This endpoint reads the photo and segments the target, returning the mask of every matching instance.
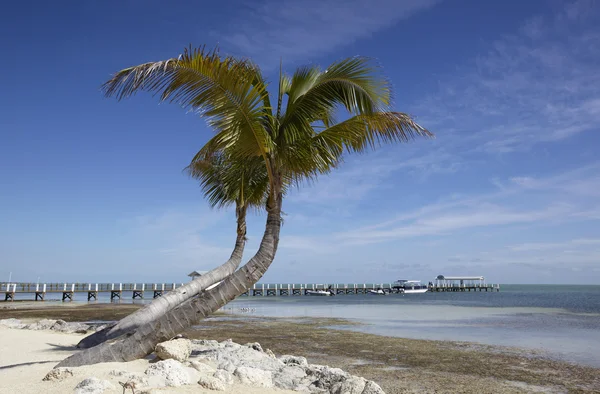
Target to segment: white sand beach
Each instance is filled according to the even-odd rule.
[[[113,376],[109,372],[115,370],[124,370],[130,372],[144,373],[152,361],[147,359],[124,363],[105,363],[88,366],[73,368],[73,375],[61,381],[42,381],[46,374],[59,362],[75,351],[74,345],[84,336],[80,334],[70,334],[48,331],[40,331],[4,328],[0,326],[0,392],[7,393],[31,394],[36,393],[72,393],[77,385],[83,380],[90,377],[94,377],[111,382],[114,388],[103,391],[108,394],[116,393],[121,394],[123,390],[118,381],[124,381],[123,377]],[[227,392],[232,393],[247,394],[294,393],[290,391],[273,388],[255,387],[235,383],[227,388]],[[153,388],[142,392],[151,393],[214,393],[214,391],[205,389],[197,384],[175,387]]]

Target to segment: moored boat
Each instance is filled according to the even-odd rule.
[[[375,290],[370,289],[369,291],[368,289],[368,294],[377,295],[386,295],[385,291],[381,289],[377,289]]]
[[[306,295],[313,296],[332,296],[334,295],[332,291],[324,290],[306,290]]]
[[[428,287],[420,282],[422,281],[414,280],[398,280],[392,284],[392,288],[397,290],[398,292],[406,294],[419,294],[428,292]]]

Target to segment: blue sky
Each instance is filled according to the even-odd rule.
[[[209,210],[197,185],[181,171],[211,133],[200,118],[143,94],[122,102],[102,97],[98,87],[113,73],[127,66],[177,56],[187,44],[217,46],[225,53],[250,57],[259,63],[270,80],[275,80],[280,56],[288,73],[300,64],[327,64],[348,56],[365,55],[377,59],[394,85],[396,109],[411,114],[438,138],[382,148],[377,152],[348,158],[342,169],[294,192],[284,201],[285,218],[279,252],[264,281],[379,282],[402,278],[430,280],[437,274],[485,275],[491,283],[600,283],[600,72],[600,4],[592,1],[543,1],[511,2],[392,0],[275,1],[217,2],[203,8],[200,2],[137,2],[25,1],[6,3],[0,16],[1,77],[0,114],[0,280],[37,281],[184,281],[189,270],[210,268],[225,261],[234,245],[234,212]],[[253,255],[264,227],[264,216],[250,216],[247,256]]]

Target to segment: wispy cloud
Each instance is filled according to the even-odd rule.
[[[540,251],[545,250],[564,249],[568,250],[574,247],[593,246],[600,247],[600,239],[590,238],[584,238],[580,239],[575,239],[564,242],[542,243],[526,243],[515,245],[509,246],[508,248],[513,251]]]
[[[268,0],[247,3],[241,10],[240,15],[228,26],[229,32],[219,31],[218,34],[226,44],[245,56],[250,56],[266,67],[271,67],[279,63],[280,56],[286,61],[306,60],[371,35],[439,2],[439,0],[375,0],[368,2],[357,0],[313,0],[303,1],[285,0],[281,1]]]
[[[375,154],[353,157],[339,169],[327,176],[323,176],[313,185],[305,185],[299,190],[292,192],[289,198],[290,203],[309,203],[318,206],[340,206],[342,202],[344,207],[348,208],[359,202],[364,200],[378,191],[390,189],[390,179],[396,178],[400,175],[407,176],[418,183],[436,175],[452,174],[460,170],[463,164],[460,158],[436,147],[431,141],[419,141],[420,144],[428,144],[432,148],[425,153],[415,144],[390,147],[380,150]]]
[[[564,173],[543,178],[525,177],[512,177],[504,182],[498,181],[502,186],[501,190],[453,198],[452,196],[440,202],[429,204],[413,210],[396,213],[393,218],[356,229],[336,234],[337,240],[363,243],[384,242],[394,239],[418,237],[429,235],[449,234],[454,231],[481,227],[500,226],[549,221],[575,221],[596,220],[595,216],[586,214],[598,208],[597,191],[600,187],[600,180],[597,176],[598,164],[595,163]]]
[[[539,143],[560,141],[586,131],[597,130],[600,119],[600,101],[598,90],[600,79],[597,67],[600,62],[600,33],[597,29],[600,18],[600,8],[588,1],[578,1],[568,5],[559,13],[551,17],[535,17],[525,23],[520,31],[491,43],[488,51],[479,55],[450,75],[442,76],[439,82],[440,90],[426,98],[414,111],[446,129],[450,128],[458,132],[469,132],[468,143],[461,146],[465,150],[494,153],[506,153],[526,150]]]

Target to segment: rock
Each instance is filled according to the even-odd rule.
[[[226,387],[224,382],[221,381],[221,380],[211,376],[201,376],[199,380],[198,379],[198,384],[203,387],[210,390],[221,391],[225,391]]]
[[[228,339],[226,340],[221,342],[220,345],[223,347],[229,348],[233,347],[238,348],[242,346],[232,341],[232,339]]]
[[[45,377],[41,380],[46,381],[61,381],[69,377],[73,376],[73,370],[70,368],[59,367],[61,368],[56,368],[47,373]]]
[[[54,323],[50,328],[51,330],[60,331],[65,331],[68,326],[68,324],[66,321],[59,319],[54,322]]]
[[[261,346],[258,342],[253,342],[255,343],[248,343],[243,346],[245,346],[249,348],[253,349],[260,352],[263,352],[263,350]]]
[[[278,359],[286,365],[290,365],[307,366],[308,364],[307,360],[305,357],[289,355],[283,355],[278,358]]]
[[[337,383],[345,381],[347,379],[351,376],[346,372],[338,368],[331,368],[327,366],[313,364],[305,367],[305,371],[310,378],[312,382],[309,388],[323,389],[328,390]]]
[[[103,380],[98,379],[93,377],[83,380],[75,387],[74,394],[101,394],[106,390],[116,388],[109,381]]]
[[[109,372],[109,375],[123,378],[124,382],[130,382],[135,383],[137,387],[144,386],[149,386],[150,384],[148,377],[144,376],[144,374],[135,372],[131,372],[122,370],[113,370]],[[161,385],[160,383],[156,385]]]
[[[156,355],[162,360],[173,359],[182,362],[186,361],[189,357],[191,353],[192,349],[192,345],[190,341],[186,339],[177,339],[169,341],[160,343],[156,346],[155,351]]]
[[[266,349],[265,352],[268,356],[275,359],[277,358],[275,354],[269,349]]]
[[[232,373],[235,371],[236,367],[232,362],[228,361],[223,361],[219,363],[217,369],[220,370],[224,370],[230,373]]]
[[[376,383],[372,381],[366,381],[365,387],[362,393],[363,394],[385,394],[385,393],[381,387]]]
[[[228,385],[233,384],[234,380],[234,378],[233,374],[223,369],[217,369],[213,375],[213,376],[218,379],[224,383]]]
[[[276,387],[287,390],[296,390],[303,386],[303,382],[307,375],[303,367],[297,366],[286,366],[274,374],[273,378],[273,382]],[[308,386],[312,382],[306,381],[304,386]]]
[[[173,359],[167,359],[154,363],[145,371],[146,375],[163,377],[165,381],[165,385],[175,387],[194,383],[193,382],[187,368],[182,364],[180,362]]]
[[[214,348],[219,347],[219,342],[215,340],[192,340],[192,344],[195,345],[197,345],[205,347],[212,347]]]
[[[43,319],[39,321],[38,322],[26,325],[23,327],[24,329],[37,330],[49,330],[56,322],[56,320],[44,319]]]
[[[364,378],[359,377],[355,376],[351,376],[343,381],[338,382],[332,385],[330,389],[330,394],[362,394],[365,387],[366,381]]]
[[[90,326],[80,323],[74,322],[76,323],[69,323],[63,320],[58,320],[54,321],[56,322],[48,329],[56,331],[67,333],[78,333],[85,334],[89,330]]]
[[[194,360],[190,362],[190,366],[199,372],[206,375],[207,374],[212,374],[215,372],[215,368],[207,364],[197,360]]]
[[[22,323],[19,319],[11,318],[7,319],[4,319],[0,320],[0,326],[3,326],[9,328],[17,329],[21,329],[25,327],[26,325]]]
[[[252,348],[244,346],[230,346],[225,343],[223,347],[203,350],[195,352],[194,357],[199,360],[203,359],[215,361],[218,369],[225,369],[230,372],[234,372],[235,368],[240,366],[256,368],[269,371],[277,371],[286,365],[279,360],[271,357],[264,352],[257,351]],[[233,367],[228,364],[231,363]]]
[[[273,383],[271,371],[266,371],[261,369],[249,367],[242,367],[235,368],[234,375],[239,378],[240,382],[244,384],[261,387],[273,387]]]

